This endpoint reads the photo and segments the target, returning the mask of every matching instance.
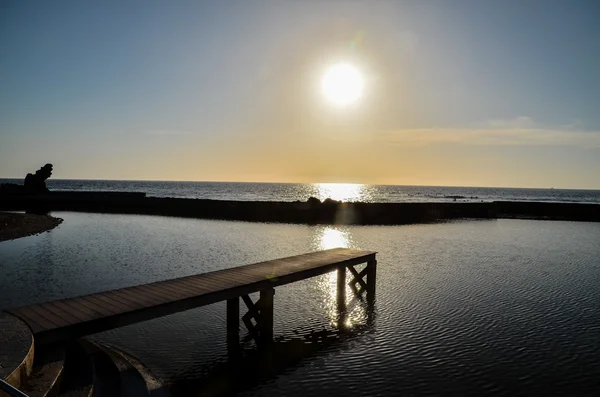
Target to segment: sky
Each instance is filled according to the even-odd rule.
[[[74,1],[30,2],[7,0],[0,2],[0,177],[23,177],[48,162],[55,164],[53,178],[273,182],[328,182],[418,185],[536,187],[600,189],[600,2],[595,0],[311,1],[256,0],[250,1]],[[333,64],[351,64],[365,80],[361,98],[347,106],[335,106],[321,91],[322,78]]]

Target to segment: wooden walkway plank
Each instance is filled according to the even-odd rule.
[[[38,305],[31,305],[30,308],[35,319],[38,324],[41,324],[41,321],[49,323],[54,328],[66,325],[64,321],[55,315],[55,314],[44,309]]]
[[[54,301],[52,302],[48,302],[40,304],[39,306],[44,309],[48,311],[52,312],[65,321],[71,324],[76,324],[82,321],[86,321],[86,318],[81,318],[73,314],[74,311],[70,310],[63,304],[59,301]]]
[[[99,317],[100,313],[92,309],[84,304],[83,300],[79,300],[75,302],[70,299],[65,299],[60,301],[72,310],[75,310],[85,315],[87,319]]]
[[[107,308],[102,305],[98,305],[96,302],[88,299],[89,294],[85,296],[83,296],[76,298],[69,298],[68,300],[69,304],[77,305],[81,305],[86,307],[96,312],[103,317],[111,314]]]
[[[32,309],[24,308],[20,308],[16,310],[12,311],[13,314],[25,322],[29,327],[34,334],[42,331],[47,328],[44,323],[38,322],[31,310]]]
[[[125,289],[116,290],[112,291],[113,293],[112,297],[117,300],[134,310],[144,307],[146,305],[142,302],[141,302],[137,295],[131,293]]]
[[[104,298],[102,298],[102,294],[90,294],[92,295],[87,295],[82,298],[89,302],[93,303],[96,306],[104,309],[104,311],[110,315],[122,313],[123,312],[115,308],[113,302]],[[76,299],[78,298],[73,298]]]
[[[198,294],[198,290],[191,287],[187,287],[180,285],[168,284],[161,285],[161,289],[162,288],[170,292],[175,294],[181,298],[179,299],[184,299],[195,296]]]
[[[134,287],[130,287],[129,291],[133,295],[142,297],[142,296],[148,299],[155,305],[172,301],[173,299],[157,290],[161,287],[156,285],[154,288],[146,286],[136,286]]]
[[[176,288],[180,288],[190,292],[192,296],[196,296],[202,293],[205,293],[230,287],[233,283],[233,281],[212,278],[208,278],[204,280],[200,278],[189,278],[184,280],[172,280],[176,282],[168,284],[170,286]]]
[[[123,297],[127,299],[134,307],[138,308],[142,308],[152,304],[155,302],[155,298],[148,294],[143,294],[138,291],[133,287],[124,288],[116,291]]]

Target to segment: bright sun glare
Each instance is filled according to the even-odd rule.
[[[339,106],[344,106],[356,102],[362,95],[364,87],[364,79],[360,72],[353,66],[347,63],[338,63],[328,68],[322,80],[322,90],[324,94],[330,101]]]

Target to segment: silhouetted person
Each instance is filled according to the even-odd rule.
[[[49,191],[47,187],[45,181],[51,176],[53,165],[48,163],[38,170],[34,174],[28,173],[25,178],[24,185],[26,192],[31,193],[44,193]]]

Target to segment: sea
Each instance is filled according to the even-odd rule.
[[[0,243],[0,309],[174,278],[335,247],[346,247],[378,251],[377,290],[373,306],[348,290],[348,307],[342,332],[336,304],[336,273],[331,273],[276,288],[274,308],[275,344],[290,360],[272,360],[254,354],[260,351],[243,327],[239,339],[247,361],[243,370],[231,369],[226,340],[225,306],[223,302],[90,336],[136,356],[158,376],[171,385],[174,396],[217,395],[223,389],[236,396],[436,396],[599,395],[600,382],[600,223],[506,219],[456,220],[431,224],[394,226],[304,225],[239,222],[138,215],[52,212],[65,221],[50,232]],[[150,196],[248,200],[295,201],[313,197],[376,202],[423,201],[525,200],[599,203],[599,192],[578,190],[463,188],[358,185],[246,184],[175,182],[77,181],[51,181],[50,189],[83,190],[144,191]]]
[[[105,191],[144,192],[150,197],[167,197],[224,200],[259,201],[305,201],[310,197],[315,197],[321,200],[328,198],[348,202],[440,202],[523,201],[556,202],[600,203],[600,190],[544,189],[477,187],[408,186],[332,183],[256,183],[204,182],[147,181],[89,180],[71,180],[49,179],[46,184],[50,190],[63,191]],[[23,184],[21,179],[0,179],[0,183],[12,183]]]

